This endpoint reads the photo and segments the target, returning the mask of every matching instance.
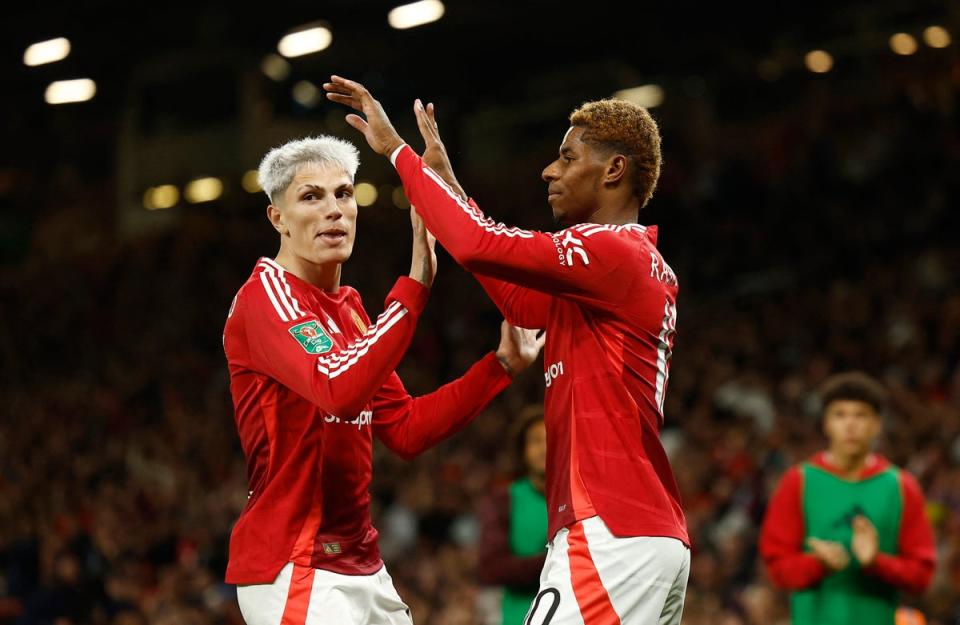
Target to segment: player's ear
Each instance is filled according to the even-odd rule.
[[[621,154],[615,154],[607,159],[604,175],[604,179],[606,183],[611,184],[617,183],[625,178],[628,165],[628,161],[627,157]]]
[[[289,235],[289,229],[285,222],[283,212],[275,205],[271,203],[267,208],[267,215],[268,219],[276,230],[282,235]]]

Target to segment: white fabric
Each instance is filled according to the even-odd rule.
[[[620,538],[613,536],[601,518],[596,516],[582,521],[589,552],[610,601],[622,625],[680,625],[690,566],[690,551],[680,540],[664,537],[630,537]],[[595,625],[585,622],[573,590],[569,557],[569,528],[562,528],[550,543],[540,582],[540,589],[523,625]]]
[[[315,570],[305,625],[413,625],[408,606],[401,600],[385,567],[371,575],[343,575],[319,569]],[[294,565],[288,562],[271,584],[237,586],[238,602],[246,625],[280,625],[286,603]]]

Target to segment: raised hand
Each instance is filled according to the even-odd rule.
[[[527,367],[536,360],[545,342],[546,334],[537,337],[539,330],[533,330],[516,327],[504,320],[501,325],[501,341],[496,353],[498,359],[508,374],[512,377]]]
[[[348,106],[362,113],[364,117],[354,114],[346,115],[346,122],[361,132],[372,149],[381,155],[388,156],[404,142],[392,125],[381,105],[364,86],[357,82],[341,77],[333,75],[330,82],[323,85],[328,99]]]
[[[446,149],[440,137],[435,115],[435,107],[431,102],[424,107],[420,99],[416,99],[414,105],[414,112],[420,133],[424,140],[425,148],[422,157],[424,163],[432,169],[466,201],[467,196],[455,177]]]

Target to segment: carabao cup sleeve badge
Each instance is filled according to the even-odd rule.
[[[290,334],[296,339],[306,352],[313,354],[321,354],[329,351],[333,348],[333,343],[331,339],[324,330],[317,322],[312,320],[294,326],[289,329]]]

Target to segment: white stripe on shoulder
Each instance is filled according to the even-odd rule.
[[[433,170],[424,165],[423,171],[429,177],[455,201],[467,215],[483,229],[486,231],[496,235],[504,235],[509,237],[530,238],[534,236],[532,232],[513,227],[508,227],[501,223],[496,223],[492,220],[467,203],[442,180]]]
[[[283,276],[283,268],[270,263],[265,259],[258,265],[262,270],[262,272],[267,274],[274,285],[278,299],[287,311],[292,320],[306,316],[296,299],[292,296],[289,284]]]
[[[266,294],[271,302],[281,320],[287,323],[289,320],[284,310],[280,305],[273,290],[273,288],[265,271],[261,271],[259,275],[260,281]]]
[[[286,270],[280,265],[273,260],[268,258],[264,258],[260,261],[272,267],[278,272],[279,278],[284,288],[284,292],[291,302],[294,309],[299,316],[306,316],[306,313],[299,307],[299,303],[296,298],[292,295],[290,286],[285,276]]]

